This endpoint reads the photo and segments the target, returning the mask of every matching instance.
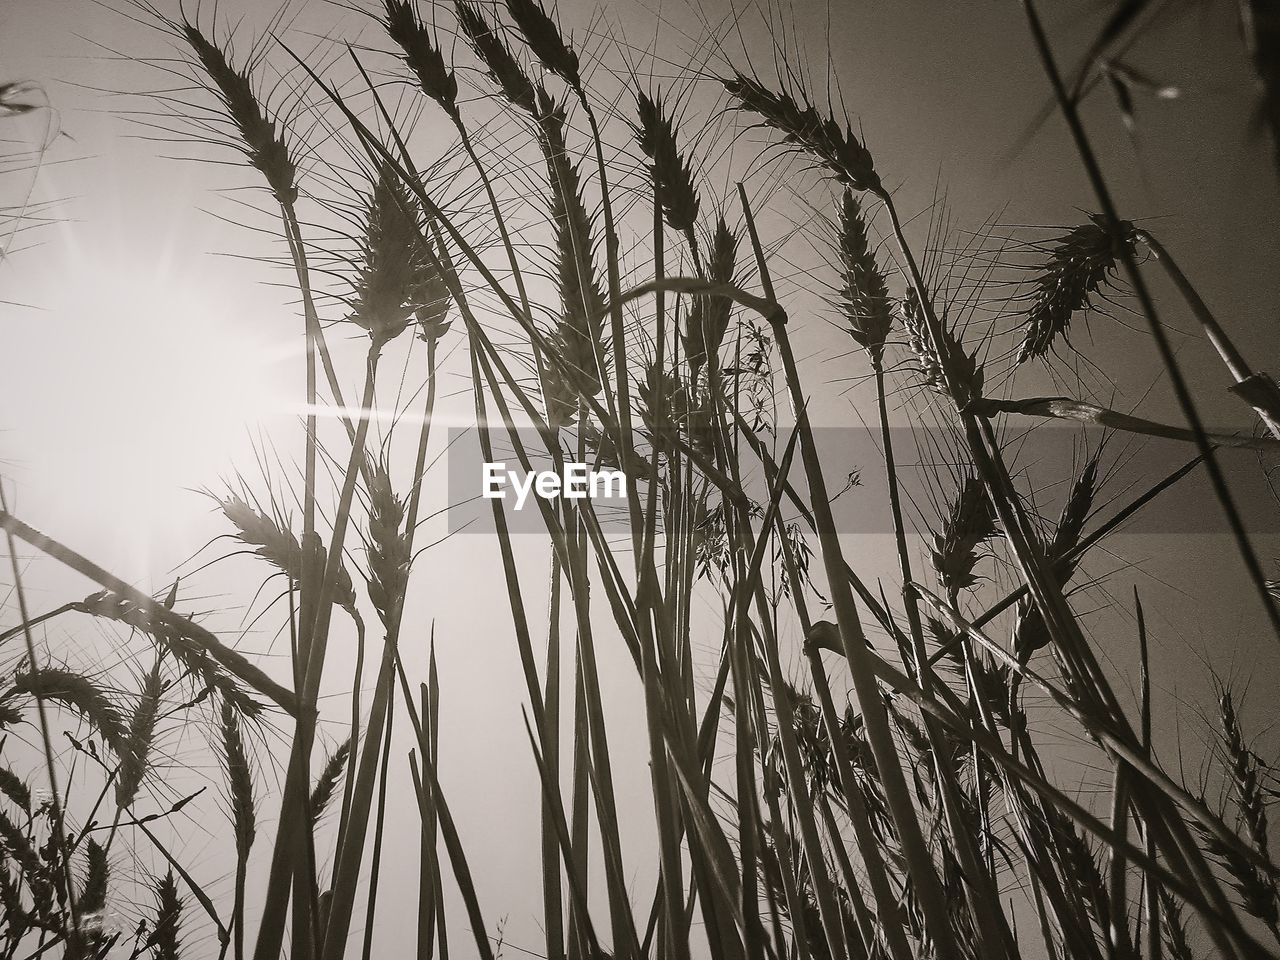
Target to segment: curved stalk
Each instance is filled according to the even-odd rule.
[[[1161,265],[1188,304],[1211,344],[1218,353],[1235,381],[1234,391],[1254,408],[1274,437],[1280,438],[1280,389],[1269,375],[1261,372],[1255,373],[1218,322],[1195,288],[1163,245],[1146,230],[1138,230],[1136,235]]]

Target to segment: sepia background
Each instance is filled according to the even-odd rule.
[[[181,611],[198,614],[277,677],[288,677],[288,645],[269,588],[256,598],[242,587],[257,569],[226,540],[226,523],[207,496],[244,481],[261,489],[264,465],[296,471],[301,453],[301,322],[269,196],[237,165],[191,161],[234,157],[166,132],[154,94],[174,82],[163,67],[175,48],[126,5],[72,0],[9,0],[0,7],[0,79],[38,81],[51,108],[6,122],[3,137],[28,144],[51,137],[39,167],[7,175],[4,204],[31,202],[47,223],[8,242],[0,274],[0,466],[12,512],[149,593],[161,594],[182,575]],[[603,3],[561,0],[557,18],[576,43],[638,65],[654,79],[691,70],[706,79],[674,82],[688,95],[685,131],[720,130],[707,178],[724,206],[736,204],[727,164],[756,154],[765,136],[725,109],[714,77],[726,61],[772,70],[768,36],[784,35],[820,91],[831,85],[882,168],[915,237],[945,222],[949,248],[1015,238],[1022,227],[1071,227],[1095,205],[1015,4],[988,2],[730,4],[727,0]],[[1123,61],[1154,88],[1135,95],[1130,124],[1103,85],[1087,99],[1084,115],[1123,214],[1157,231],[1259,369],[1280,369],[1280,202],[1274,146],[1258,105],[1257,80],[1228,4],[1166,2]],[[423,677],[433,634],[443,689],[441,770],[484,897],[514,955],[539,948],[537,806],[513,799],[538,793],[538,779],[521,720],[524,691],[493,539],[451,529],[443,512],[420,530],[420,544],[441,540],[419,559],[402,641],[410,674]],[[1122,678],[1134,678],[1130,598],[1136,584],[1148,609],[1157,697],[1165,703],[1212,704],[1212,670],[1243,683],[1248,723],[1273,745],[1278,651],[1219,524],[1208,482],[1199,473],[1147,515],[1141,532],[1114,537],[1085,566],[1100,599],[1088,622],[1098,655]],[[849,530],[881,495],[869,407],[875,396],[830,305],[829,255],[800,234],[826,199],[801,175],[754,180],[769,196],[760,231],[782,244],[780,282],[831,476],[863,475],[835,504]],[[1017,395],[1051,394],[1080,377],[1113,407],[1155,420],[1181,422],[1160,362],[1122,290],[1110,310],[1070,329],[1089,365],[1065,356],[1046,371],[1021,372]],[[656,870],[645,727],[624,720],[643,708],[635,671],[601,615],[601,679],[611,715],[625,854],[637,892],[651,886]],[[234,25],[243,50],[272,23],[292,46],[347,77],[342,43],[385,45],[362,4],[293,3],[281,19],[253,0],[223,0],[200,11],[221,32]],[[1156,277],[1163,317],[1208,423],[1226,432],[1253,428],[1187,310]],[[376,955],[402,957],[396,935],[416,908],[417,841],[388,847],[379,911],[387,930]],[[1232,450],[1223,456],[1242,492],[1270,578],[1280,549],[1276,512],[1257,454]],[[181,852],[225,891],[230,863],[215,805],[195,802],[174,825]],[[1097,443],[1064,429],[1027,446],[1020,464],[1047,506],[1059,501],[1073,460],[1036,454]],[[92,586],[45,557],[20,552],[29,606],[39,611],[85,595]],[[1046,6],[1047,25],[1066,65],[1084,52],[1108,5],[1074,0]],[[465,346],[445,345],[438,422],[465,431],[472,418]],[[114,663],[113,638],[87,619],[50,622],[41,636],[106,668]],[[898,580],[889,531],[846,533],[846,554],[868,582]],[[178,797],[209,746],[194,734],[164,743],[176,773],[159,794]],[[1203,730],[1162,726],[1156,733],[1167,755],[1185,757],[1189,782],[1204,757]],[[401,763],[388,798],[389,834],[416,832],[416,804]],[[355,655],[349,638],[334,638],[330,708],[339,719]],[[545,581],[549,545],[535,534],[516,539],[530,589]],[[413,134],[418,153],[444,155],[453,134],[439,117],[423,116]],[[356,394],[361,345],[337,327],[329,338]],[[443,510],[455,496],[442,461],[429,473],[424,512]],[[894,403],[895,426],[928,432],[939,426],[906,400]],[[926,493],[909,507],[923,550],[937,514]],[[1105,787],[1109,773],[1082,765],[1071,774],[1084,798]],[[0,576],[0,628],[19,622],[8,572]],[[1117,467],[1108,495],[1121,502],[1135,479]],[[281,724],[270,769],[279,777],[289,739]],[[703,665],[714,670],[720,632],[707,630]],[[297,103],[295,70],[280,81],[278,99]],[[1118,461],[1139,448],[1128,438],[1110,441]],[[391,416],[373,418],[375,439],[392,432]],[[405,380],[400,397],[414,397],[422,381]],[[279,812],[266,800],[259,815],[269,824]],[[798,674],[803,659],[792,649],[787,669]],[[705,49],[711,31],[724,52]]]

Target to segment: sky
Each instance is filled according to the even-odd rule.
[[[151,138],[137,120],[156,105],[132,95],[165,87],[165,75],[136,61],[170,56],[165,39],[126,15],[127,5],[76,0],[9,0],[0,7],[0,80],[37,80],[56,109],[57,130],[31,196],[56,201],[58,217],[0,265],[0,469],[16,514],[145,589],[157,591],[227,550],[204,490],[222,490],[235,471],[261,484],[260,458],[289,460],[295,447],[302,364],[297,310],[283,274],[260,261],[279,254],[267,196],[242,189],[251,179],[235,166],[188,162],[193,157],[234,160],[233,153]],[[1073,225],[1096,206],[1061,123],[1054,118],[1023,138],[1049,92],[1014,3],[831,4],[804,0],[773,14],[818,85],[825,86],[828,62],[847,110],[920,239],[931,209],[945,196],[957,246],[976,232],[1013,236],[1017,225]],[[1136,128],[1126,130],[1105,88],[1091,96],[1083,113],[1122,212],[1157,233],[1258,368],[1280,370],[1277,180],[1266,136],[1256,121],[1254,83],[1228,3],[1174,1],[1123,62],[1178,96],[1138,98]],[[520,679],[491,541],[460,535],[423,556],[408,617],[420,666],[433,623],[445,682],[445,775],[460,799],[460,830],[482,836],[473,865],[496,914],[510,913],[513,942],[538,942],[526,889],[536,873],[535,811],[513,807],[511,797],[536,789],[536,773],[522,743]],[[1187,511],[1211,517],[1215,508],[1203,480],[1193,480],[1143,535],[1117,538],[1090,571],[1121,597],[1136,583],[1154,597],[1153,636],[1166,659],[1156,684],[1172,701],[1206,692],[1208,664],[1263,685],[1276,677],[1276,652],[1223,537],[1185,533]],[[812,291],[831,280],[818,251],[793,242],[786,247],[797,350],[816,395],[810,412],[821,427],[858,432],[869,415],[850,346]],[[603,28],[638,47],[660,33],[668,72],[700,59],[691,40],[734,13],[726,0],[603,5],[563,0],[558,13],[577,41],[610,50]],[[1138,317],[1120,310],[1076,329],[1075,340],[1095,363],[1089,383],[1115,406],[1176,423],[1168,386]],[[1249,427],[1247,412],[1227,394],[1224,372],[1160,277],[1148,270],[1179,354],[1209,422],[1228,431]],[[244,559],[199,572],[189,603],[234,629],[248,623]],[[321,36],[374,40],[368,19],[342,5],[301,4],[288,36],[306,50]],[[767,77],[773,66],[758,10],[739,6],[743,40],[729,30],[704,74],[747,64]],[[1045,6],[1049,30],[1070,64],[1101,21],[1106,4],[1074,1]],[[825,198],[808,177],[783,186],[760,220],[765,236],[783,234]],[[1233,454],[1265,561],[1280,555],[1273,513],[1247,454]],[[26,557],[33,607],[50,607],[88,592],[87,585],[39,558]],[[201,9],[220,29],[237,22],[243,44],[268,22],[259,3],[227,0]],[[607,700],[622,719],[638,704],[631,665],[616,655],[604,663]],[[465,358],[460,350],[446,363],[441,422],[466,423]],[[850,541],[855,557],[874,577],[893,575],[889,539],[867,533]],[[644,764],[620,765],[619,795],[634,798],[637,823],[647,815]],[[688,130],[717,124],[709,78],[696,87]],[[1130,676],[1132,634],[1100,637],[1103,658]],[[529,537],[520,557],[533,591],[546,574],[545,544]],[[652,874],[641,827],[627,838],[638,880]],[[238,642],[281,659],[271,631],[255,625]],[[1025,396],[1057,388],[1033,371],[1006,389]],[[412,820],[411,796],[402,789],[392,794],[392,823]],[[94,642],[69,623],[49,636],[92,651]],[[745,132],[732,147],[740,163],[761,147],[761,135]],[[619,721],[620,751],[638,758],[644,744]],[[409,890],[385,892],[388,916],[414,903]],[[42,112],[11,125],[29,139],[50,116]],[[445,142],[428,123],[417,139],[427,153]],[[2,189],[6,199],[28,188],[20,171]],[[340,679],[354,652],[338,648],[334,672]],[[830,462],[844,466],[850,455],[834,442]],[[339,340],[334,351],[350,362],[356,346]],[[359,364],[347,363],[346,385],[353,391]],[[0,627],[17,615],[6,600]],[[858,465],[871,483],[877,463]]]

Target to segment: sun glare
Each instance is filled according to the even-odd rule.
[[[226,309],[207,278],[142,268],[131,272],[89,266],[81,275],[85,281],[52,316],[30,358],[27,398],[40,398],[39,408],[28,411],[17,447],[36,496],[56,506],[58,524],[84,521],[81,511],[91,513],[91,525],[122,539],[139,538],[152,547],[184,541],[183,531],[172,529],[173,519],[198,512],[189,490],[216,487],[234,466],[251,470],[255,444],[293,415],[284,402],[293,368],[288,353],[278,346],[285,332],[282,323],[259,324],[238,311]]]

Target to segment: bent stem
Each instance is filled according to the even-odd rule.
[[[1136,233],[1137,240],[1144,244],[1159,263],[1187,302],[1209,341],[1220,356],[1235,382],[1233,390],[1254,408],[1272,435],[1280,440],[1280,389],[1273,378],[1262,372],[1254,372],[1181,269],[1173,257],[1161,243],[1147,231],[1139,229]]]

